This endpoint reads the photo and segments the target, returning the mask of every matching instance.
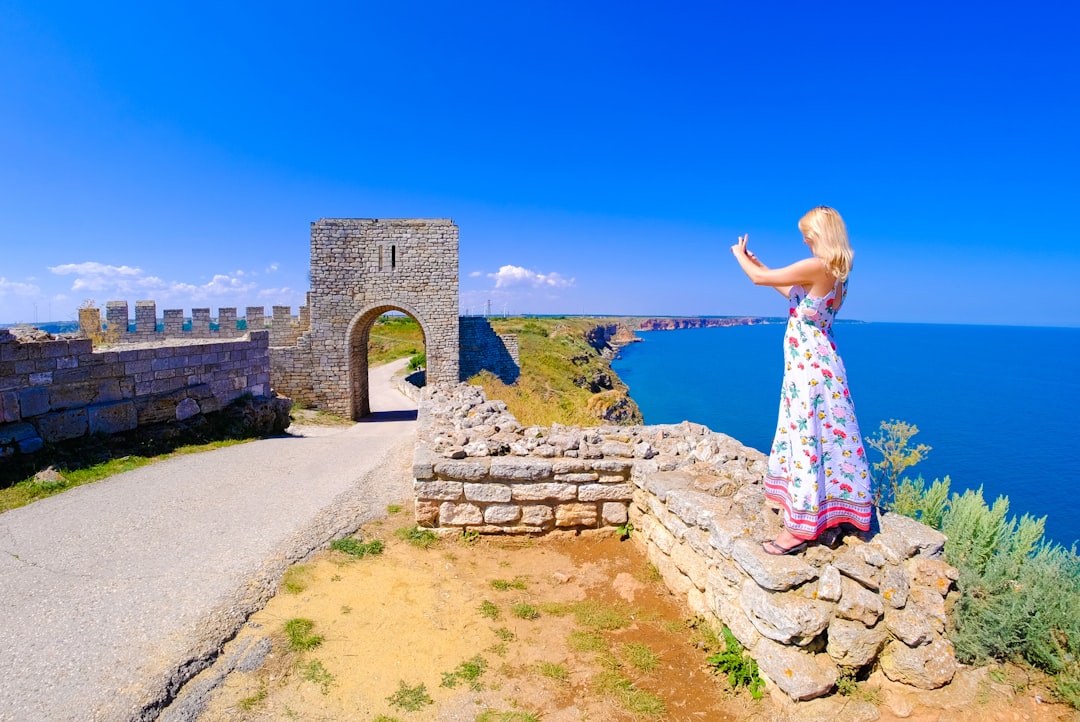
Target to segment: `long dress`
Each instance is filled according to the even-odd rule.
[[[833,321],[846,295],[846,283],[837,283],[825,297],[813,297],[802,286],[793,286],[789,293],[789,316],[784,343],[785,368],[776,435],[771,449],[765,483],[766,498],[782,508],[787,529],[799,539],[815,539],[823,530],[845,523],[868,531],[872,515],[871,478],[863,442],[849,390],[844,364],[837,352],[832,331]]]

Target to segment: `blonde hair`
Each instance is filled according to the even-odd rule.
[[[812,209],[801,218],[798,225],[804,236],[812,241],[815,256],[821,258],[830,272],[840,281],[845,281],[851,271],[854,253],[850,245],[845,225],[839,213],[833,208],[826,206],[819,206]]]

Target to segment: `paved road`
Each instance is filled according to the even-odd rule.
[[[288,565],[385,512],[388,503],[403,501],[411,492],[409,469],[415,437],[415,405],[390,386],[390,377],[405,361],[370,370],[371,418],[345,428],[307,427],[298,433],[160,462],[0,514],[0,720],[18,722],[153,719],[182,682],[208,663],[248,615],[264,605]]]

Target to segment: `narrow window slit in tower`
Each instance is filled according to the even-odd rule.
[[[378,270],[382,270],[383,266],[383,247],[379,245],[378,250]]]
[[[391,268],[396,268],[396,245],[391,245]]]

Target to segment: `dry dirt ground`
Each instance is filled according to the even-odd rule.
[[[250,637],[269,637],[272,649],[257,670],[231,673],[215,693],[199,722],[270,720],[525,722],[664,720],[801,720],[909,720],[921,722],[1060,721],[1077,719],[1074,710],[1047,702],[1046,690],[1015,670],[967,670],[946,690],[920,692],[894,685],[878,675],[860,683],[854,694],[794,706],[773,693],[754,701],[745,689],[734,691],[706,665],[707,647],[717,644],[670,595],[633,541],[622,541],[613,533],[555,534],[540,538],[443,538],[425,549],[400,537],[412,527],[410,508],[402,508],[357,532],[362,542],[382,541],[383,553],[357,558],[332,549],[289,571],[278,594],[246,624],[233,644],[250,643]],[[291,650],[285,627],[293,619],[310,620],[310,633],[322,640],[309,650]]]

